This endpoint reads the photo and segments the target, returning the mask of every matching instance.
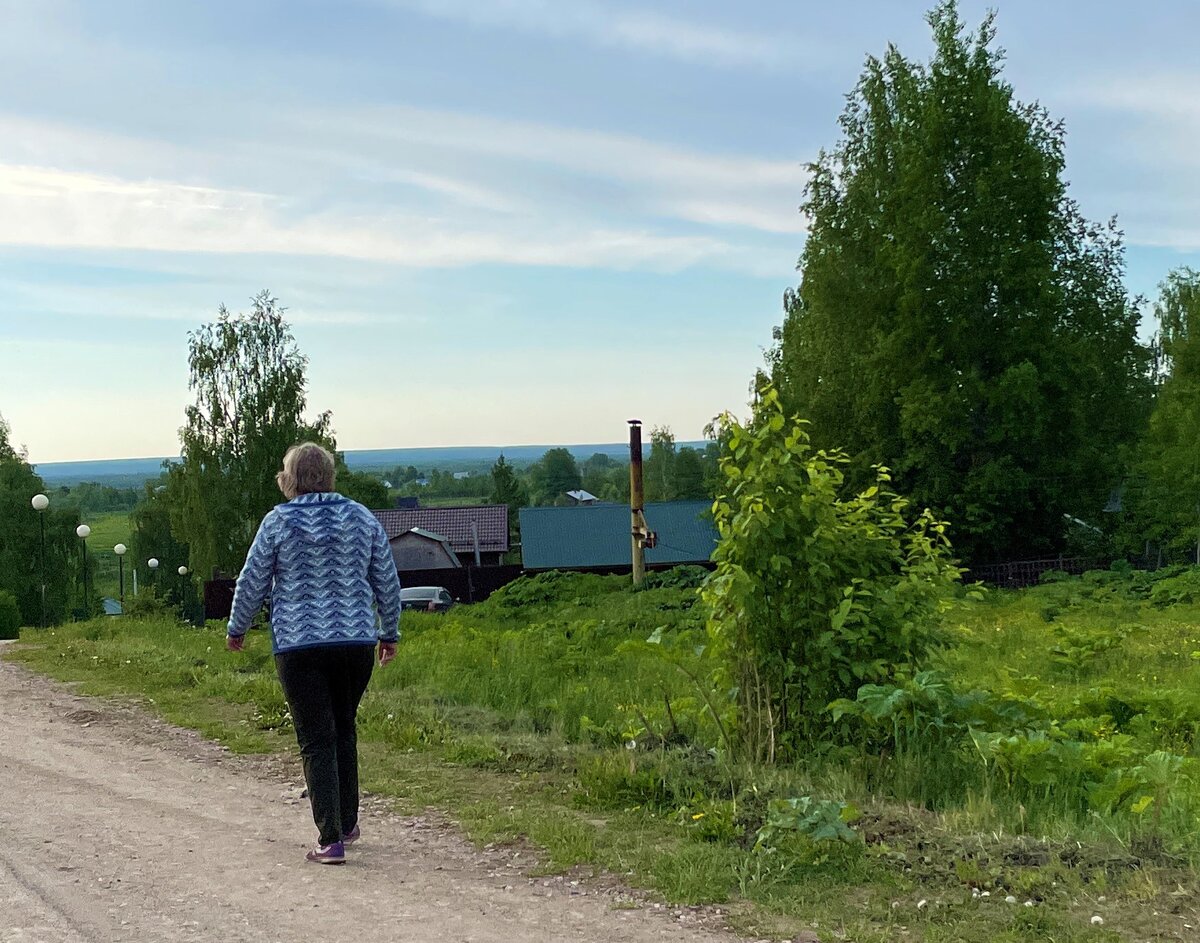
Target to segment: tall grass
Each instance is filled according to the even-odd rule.
[[[1118,744],[1133,765],[1158,750],[1184,758],[1182,773],[1138,813],[1132,800],[1103,813],[1090,806],[1084,779],[1103,780],[1103,770],[1052,768],[1046,781],[1009,775],[979,754],[968,737],[922,721],[902,743],[849,727],[840,743],[818,744],[794,765],[772,767],[733,765],[726,759],[707,699],[722,696],[711,684],[702,610],[693,589],[661,586],[634,592],[620,577],[549,576],[515,584],[483,604],[456,608],[448,615],[405,614],[397,661],[376,675],[359,714],[365,780],[375,787],[446,803],[480,839],[524,833],[543,843],[556,867],[587,861],[626,871],[679,901],[719,900],[738,893],[772,912],[814,907],[812,887],[840,899],[823,902],[863,940],[893,938],[896,888],[933,884],[943,896],[989,885],[1012,890],[1037,887],[1047,901],[1099,880],[1119,894],[1122,880],[1111,862],[1127,862],[1144,878],[1168,869],[1161,882],[1194,883],[1200,791],[1192,772],[1200,727],[1200,603],[1184,601],[1163,608],[1133,584],[1096,577],[956,603],[935,668],[964,696],[974,690],[1037,715],[1060,740]],[[192,629],[154,620],[122,618],[53,629],[16,656],[98,693],[138,693],[170,719],[201,728],[239,750],[274,750],[290,744],[290,719],[275,679],[267,639],[255,632],[244,655],[224,652],[222,626]],[[867,842],[856,849],[819,848],[802,837],[764,851],[755,841],[774,801],[804,796],[859,808]],[[966,908],[943,925],[958,934],[927,939],[1037,939],[1044,932],[1069,940],[1093,938],[1064,901],[1064,912],[1029,929]],[[1007,845],[1021,835],[1084,850],[1068,865],[1054,855],[1030,865],[1006,863]],[[875,917],[858,923],[843,888],[860,886],[858,903]]]

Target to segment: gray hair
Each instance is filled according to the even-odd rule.
[[[335,481],[335,464],[333,455],[320,445],[312,442],[307,442],[291,447],[283,458],[282,470],[276,476],[277,483],[286,498],[291,499],[303,494],[334,491]]]

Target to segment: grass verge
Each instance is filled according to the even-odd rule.
[[[722,771],[695,745],[705,712],[685,674],[645,654],[640,642],[661,629],[684,632],[700,623],[689,594],[669,586],[635,594],[597,578],[577,580],[549,599],[525,598],[522,605],[465,607],[449,618],[407,617],[400,658],[374,679],[359,716],[364,788],[396,798],[402,809],[442,808],[477,842],[530,842],[540,849],[540,868],[608,871],[671,902],[722,904],[735,927],[752,936],[779,939],[805,929],[828,941],[1028,941],[1195,940],[1197,936],[1196,879],[1189,862],[1165,849],[1131,848],[1130,837],[1099,824],[1045,814],[1034,833],[1009,825],[1019,813],[999,795],[974,794],[953,807],[920,809],[888,799],[863,760],[821,756],[797,769]],[[224,651],[222,628],[190,629],[167,621],[124,618],[30,632],[10,657],[97,695],[135,696],[170,722],[192,727],[242,753],[293,749],[289,720],[264,634],[254,632],[243,655]],[[1036,595],[1004,596],[963,611],[958,640],[945,659],[964,681],[991,683],[1017,663],[1034,678],[1038,650],[1057,639]],[[855,803],[861,811],[858,844],[817,844],[798,834],[763,850],[751,839],[768,797],[811,795]],[[1066,667],[1052,667],[1048,691],[1094,688],[1109,655],[1075,656],[1068,650]],[[1139,658],[1160,659],[1137,633],[1124,636]],[[1003,637],[1020,639],[1021,651],[994,650],[997,624]],[[1086,619],[1106,626],[1109,615],[1088,603]],[[1118,678],[1129,673],[1129,659],[1111,658]],[[665,737],[667,714],[678,728],[678,744]],[[729,789],[725,775],[735,775],[741,787]]]

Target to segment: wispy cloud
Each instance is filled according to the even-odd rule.
[[[1188,251],[1200,251],[1200,194],[1194,185],[1200,170],[1200,100],[1194,92],[1200,84],[1200,71],[1193,70],[1149,71],[1097,77],[1067,89],[1061,97],[1076,108],[1097,113],[1101,117],[1085,146],[1100,151],[1108,159],[1096,163],[1087,180],[1088,188],[1103,192],[1108,205],[1116,207],[1132,244]]]
[[[479,28],[500,28],[558,39],[581,40],[589,44],[722,67],[746,67],[756,69],[779,69],[813,64],[815,50],[798,36],[739,29],[687,19],[633,6],[577,0],[375,0],[388,6],[416,11],[426,16],[449,20]]]
[[[703,262],[740,264],[734,247],[718,239],[696,236],[675,236],[640,230],[529,227],[528,231],[472,230],[417,217],[378,215],[369,220],[352,220],[332,212],[288,218],[283,199],[262,194],[183,185],[167,181],[126,181],[97,175],[0,164],[0,245],[212,253],[263,253],[356,258],[416,267],[447,267],[486,263],[675,270]]]
[[[1145,116],[1154,116],[1200,122],[1200,102],[1194,92],[1200,80],[1200,70],[1185,70],[1174,72],[1142,72],[1117,76],[1108,75],[1102,79],[1079,84],[1065,93],[1068,99],[1135,113]]]
[[[444,267],[491,263],[672,271],[698,264],[759,274],[785,267],[787,255],[764,259],[762,238],[803,231],[795,205],[804,180],[800,163],[734,155],[707,154],[630,136],[408,107],[276,115],[264,132],[267,142],[223,141],[220,152],[0,116],[0,244],[13,246],[330,256],[380,261],[411,267]]]
[[[456,164],[473,167],[490,178],[492,191],[506,185],[511,192],[529,191],[529,200],[536,202],[548,169],[578,179],[617,183],[628,189],[629,211],[711,225],[736,225],[775,234],[803,232],[797,206],[806,177],[800,160],[775,160],[741,154],[719,154],[699,152],[635,136],[502,119],[464,113],[394,106],[351,110],[335,115],[319,113],[282,119],[300,123],[293,133],[306,134],[319,127],[335,131],[337,138],[360,154],[375,154],[382,163],[392,158],[413,159],[423,152],[453,155]]]

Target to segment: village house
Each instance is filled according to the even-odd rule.
[[[399,570],[404,570],[476,565],[498,565],[509,549],[508,509],[505,504],[438,507],[395,508],[372,511],[383,526]],[[408,565],[423,559],[430,561],[430,565]],[[448,562],[446,554],[452,556],[456,562]]]

